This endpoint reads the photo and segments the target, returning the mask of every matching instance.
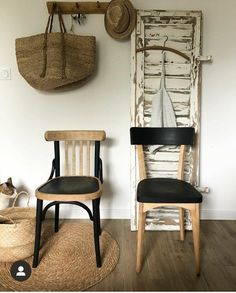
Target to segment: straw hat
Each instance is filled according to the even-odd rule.
[[[129,0],[112,0],[109,4],[107,10],[105,14],[105,26],[106,30],[111,37],[118,40],[128,38],[132,32],[135,26],[136,20],[136,12],[133,6]]]

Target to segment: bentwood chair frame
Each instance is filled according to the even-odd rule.
[[[101,130],[64,130],[60,131],[47,131],[45,134],[46,141],[54,141],[54,157],[52,163],[52,169],[48,181],[36,189],[37,204],[36,215],[35,247],[34,249],[33,268],[37,267],[39,262],[39,254],[42,222],[45,218],[45,214],[50,207],[55,206],[55,232],[59,231],[59,208],[61,204],[71,204],[79,206],[86,210],[91,221],[93,221],[94,237],[96,260],[97,267],[101,267],[101,261],[99,239],[101,233],[100,218],[100,199],[102,192],[103,175],[102,168],[102,161],[100,157],[100,142],[106,139],[105,131]],[[64,143],[64,175],[61,177],[61,155],[63,148]],[[94,150],[94,176],[91,175],[91,167],[92,165],[91,154]],[[92,200],[92,211],[81,201],[87,201]],[[52,201],[43,208],[43,200]]]
[[[185,234],[184,223],[184,209],[190,210],[192,221],[192,226],[194,250],[197,276],[200,274],[200,228],[199,207],[202,200],[202,196],[191,184],[184,181],[184,162],[186,145],[193,145],[194,139],[194,128],[155,128],[149,127],[147,128],[135,127],[130,128],[131,140],[131,144],[136,145],[139,167],[139,174],[140,180],[137,189],[137,199],[139,202],[139,214],[137,240],[136,271],[138,273],[141,271],[143,254],[144,238],[146,215],[147,211],[158,208],[172,206],[179,208],[180,240],[183,241]],[[177,179],[173,179],[167,178],[159,180],[159,179],[147,179],[144,152],[144,145],[173,145],[180,146]],[[155,196],[150,199],[148,192],[143,194],[142,189],[144,185],[148,184],[148,180],[152,184],[156,182],[156,186],[154,185],[158,194],[158,187],[170,188],[170,184],[174,183],[178,187],[185,189],[190,194],[184,195],[175,195],[175,191],[172,190],[172,199],[166,198],[161,195],[155,199]]]

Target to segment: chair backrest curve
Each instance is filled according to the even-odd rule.
[[[48,141],[64,141],[69,140],[69,141],[73,140],[77,140],[81,141],[84,140],[89,141],[87,140],[94,141],[101,141],[105,140],[106,136],[106,135],[105,131],[101,130],[59,130],[57,131],[46,131],[45,134],[45,139]]]

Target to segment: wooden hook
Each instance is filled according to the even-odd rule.
[[[53,2],[53,6],[52,7],[53,11],[57,13],[58,6],[56,2]]]
[[[100,3],[101,2],[97,1],[97,8],[100,8]]]

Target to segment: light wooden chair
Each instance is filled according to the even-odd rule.
[[[50,176],[47,182],[38,187],[36,191],[37,202],[36,219],[35,244],[33,263],[34,268],[38,266],[41,232],[41,225],[47,211],[50,207],[55,206],[55,232],[59,231],[59,208],[60,204],[74,204],[83,208],[87,211],[90,218],[93,222],[96,259],[97,267],[101,267],[101,262],[99,240],[99,235],[101,234],[100,221],[100,199],[102,192],[102,185],[103,181],[102,174],[102,161],[100,157],[100,142],[105,140],[106,135],[104,131],[98,131],[75,130],[71,131],[47,131],[45,134],[46,141],[54,141],[54,158],[52,162],[52,168]],[[81,201],[87,201],[92,200],[92,208],[93,212]],[[43,199],[51,202],[43,208]],[[64,175],[61,177],[61,171],[64,164]],[[91,175],[92,166],[94,169],[94,176]],[[60,153],[64,152],[64,162]],[[94,153],[94,160],[91,159],[91,153]]]
[[[173,206],[179,208],[180,238],[183,242],[184,238],[184,209],[190,210],[192,221],[193,241],[197,275],[200,275],[200,229],[199,206],[202,201],[202,196],[191,184],[184,181],[184,163],[185,145],[193,145],[194,139],[194,128],[156,128],[148,127],[149,128],[134,127],[130,128],[131,142],[132,145],[136,145],[139,165],[139,172],[140,180],[137,187],[137,200],[139,203],[139,214],[137,240],[136,272],[139,273],[141,270],[143,254],[144,237],[146,214],[149,210],[165,206]],[[147,178],[144,157],[144,145],[173,145],[180,146],[179,163],[177,179],[169,178]]]

